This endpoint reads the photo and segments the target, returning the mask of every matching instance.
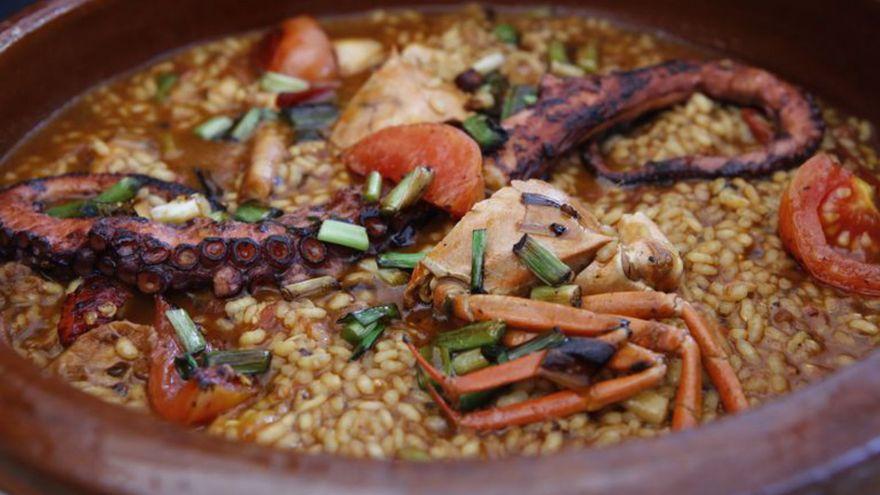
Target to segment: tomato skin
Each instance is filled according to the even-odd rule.
[[[424,195],[423,199],[447,211],[455,217],[460,217],[467,213],[474,204],[484,198],[485,189],[482,173],[482,154],[477,143],[461,130],[445,124],[425,123],[396,126],[383,129],[367,136],[344,152],[342,161],[353,171],[363,176],[372,171],[379,171],[385,179],[398,181],[417,166],[426,166],[434,171],[435,175]]]
[[[304,79],[310,82],[329,82],[338,79],[338,70],[332,45],[328,37],[315,19],[309,16],[298,16],[283,21],[279,27],[268,32],[256,48],[255,57],[256,64],[263,70],[276,72]]]
[[[830,155],[819,153],[800,167],[782,197],[779,212],[779,234],[786,248],[814,278],[840,289],[870,296],[880,296],[880,265],[864,262],[844,254],[829,245],[820,218],[820,209],[827,196],[838,187],[850,183],[854,177],[852,173],[842,167]]]

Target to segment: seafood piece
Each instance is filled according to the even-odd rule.
[[[216,297],[229,297],[254,284],[293,282],[320,275],[338,275],[346,264],[364,253],[320,241],[315,237],[322,222],[331,218],[365,226],[371,243],[366,252],[374,253],[390,245],[404,245],[411,241],[415,227],[429,216],[423,206],[416,206],[390,218],[380,216],[377,206],[365,204],[355,188],[341,190],[324,206],[309,207],[255,224],[232,221],[218,222],[201,216],[181,225],[165,224],[133,216],[118,216],[83,218],[55,218],[44,213],[44,205],[60,201],[94,196],[126,177],[133,177],[154,194],[168,198],[195,193],[187,187],[141,176],[72,174],[23,182],[0,192],[0,250],[3,258],[15,259],[61,278],[77,274],[84,276],[98,272],[137,287],[141,292],[150,294],[212,285]]]
[[[239,191],[239,195],[242,200],[250,200],[265,201],[271,195],[278,171],[284,160],[288,157],[287,142],[285,135],[279,128],[271,125],[261,125],[255,132],[249,165],[245,172]]]
[[[618,183],[632,183],[679,178],[757,175],[796,165],[813,153],[822,139],[825,128],[818,109],[808,94],[766,71],[725,60],[705,62],[671,61],[649,67],[601,76],[562,79],[551,75],[543,77],[538,103],[508,118],[502,124],[511,137],[486,163],[487,184],[495,186],[511,178],[540,177],[547,173],[554,160],[579,145],[620,124],[629,122],[650,111],[661,109],[685,100],[697,91],[710,97],[740,105],[760,107],[779,120],[780,132],[760,150],[733,157],[711,156],[687,156],[649,163],[638,169],[627,171],[611,170],[599,156],[595,141],[585,154],[585,161],[601,176]]]
[[[368,135],[384,128],[403,124],[443,122],[451,120],[462,120],[468,115],[464,107],[468,97],[450,83],[443,81],[433,74],[408,61],[395,51],[386,61],[361,87],[348,104],[334,127],[330,140],[336,146],[343,149],[353,145]]]
[[[302,15],[285,20],[276,28],[268,32],[256,47],[254,58],[256,65],[261,69],[297,77],[313,83],[333,81],[337,78],[338,70],[332,45],[329,39],[316,20],[309,16]]]
[[[99,326],[104,325],[122,316],[123,308],[133,295],[126,287],[116,281],[100,276],[93,276],[85,279],[74,292],[67,295],[63,304],[57,330],[61,344],[68,347],[81,335]]]
[[[675,290],[678,286],[684,266],[678,251],[660,230],[654,222],[643,213],[623,214],[617,225],[619,240],[617,251],[609,262],[602,263],[592,263],[579,273],[575,280],[584,294],[597,294],[613,292],[656,289],[662,291]]]

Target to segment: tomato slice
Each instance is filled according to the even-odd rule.
[[[338,70],[332,45],[328,37],[315,19],[309,16],[298,16],[283,21],[279,27],[270,31],[257,46],[255,54],[256,64],[263,70],[281,73],[314,82],[329,82],[338,78]]]
[[[873,190],[869,185],[841,166],[830,155],[819,153],[800,167],[782,197],[779,212],[779,232],[784,244],[789,251],[814,278],[835,287],[865,295],[880,296],[880,264],[870,261],[877,256],[866,257],[867,253],[876,253],[879,245],[877,227],[880,223],[880,215],[873,201]],[[828,231],[835,235],[835,247],[827,240]],[[844,229],[851,233],[840,242]],[[858,243],[853,250],[853,241]]]
[[[423,199],[447,211],[455,217],[460,217],[467,213],[475,203],[484,198],[484,185],[482,173],[482,155],[478,144],[461,130],[445,124],[423,123],[389,127],[369,135],[345,151],[343,161],[354,172],[364,175],[372,171],[379,171],[383,178],[398,181],[417,166],[426,166],[434,171],[434,178],[425,193]]]

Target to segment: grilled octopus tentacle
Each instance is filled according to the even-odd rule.
[[[633,120],[647,112],[660,109],[684,101],[697,91],[713,98],[737,104],[760,107],[778,119],[782,132],[760,150],[732,157],[712,156],[690,156],[651,162],[636,170],[615,171],[602,161],[595,139],[585,152],[584,159],[599,175],[618,183],[632,183],[675,178],[704,178],[739,175],[759,175],[797,164],[814,152],[822,138],[824,127],[819,111],[811,97],[798,88],[763,70],[728,61],[696,62],[672,61],[653,66],[601,76],[564,79],[546,75],[542,82],[540,98],[535,105],[508,118],[502,124],[511,136],[505,145],[487,160],[487,177],[496,184],[510,179],[545,175],[554,159],[613,127]]]
[[[413,224],[427,219],[428,211],[419,207],[391,219],[380,217],[376,208],[361,201],[360,193],[352,188],[341,190],[324,206],[309,207],[286,214],[273,220],[252,224],[234,221],[217,222],[200,217],[181,225],[171,225],[131,216],[114,216],[99,218],[54,218],[43,213],[44,206],[57,201],[94,196],[125,176],[114,174],[69,174],[23,182],[0,191],[0,253],[3,259],[16,259],[56,277],[84,276],[96,272],[116,278],[149,294],[211,285],[217,297],[232,297],[243,288],[256,284],[297,281],[315,275],[338,275],[347,263],[363,254],[343,247],[324,244],[315,238],[320,222],[329,218],[367,225],[371,243],[369,252],[375,252],[390,244],[401,245],[412,240]],[[184,186],[137,175],[152,193],[170,199],[181,194],[196,192]]]

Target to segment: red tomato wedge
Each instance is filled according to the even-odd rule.
[[[270,31],[257,46],[255,54],[256,63],[263,70],[281,73],[314,82],[328,82],[337,79],[338,71],[333,48],[329,39],[316,20],[309,16],[299,16],[283,21],[279,27]]]
[[[444,124],[427,123],[397,126],[386,128],[369,135],[345,151],[343,161],[354,172],[364,175],[376,170],[386,179],[398,181],[417,166],[426,166],[434,171],[434,177],[422,199],[447,211],[457,219],[467,213],[475,203],[484,198],[484,185],[482,173],[482,155],[478,144],[460,129]]]
[[[845,169],[830,156],[820,153],[809,160],[798,170],[782,197],[779,212],[779,232],[784,244],[789,251],[813,277],[829,285],[848,291],[871,296],[880,296],[880,265],[866,260],[863,252],[854,252],[847,248],[831,246],[826,236],[828,226],[856,229],[880,224],[880,216],[873,202],[872,193],[866,197],[866,191],[857,190],[867,185],[851,172]],[[840,193],[845,189],[851,189],[850,194]],[[869,236],[869,241],[875,244],[874,236]]]

